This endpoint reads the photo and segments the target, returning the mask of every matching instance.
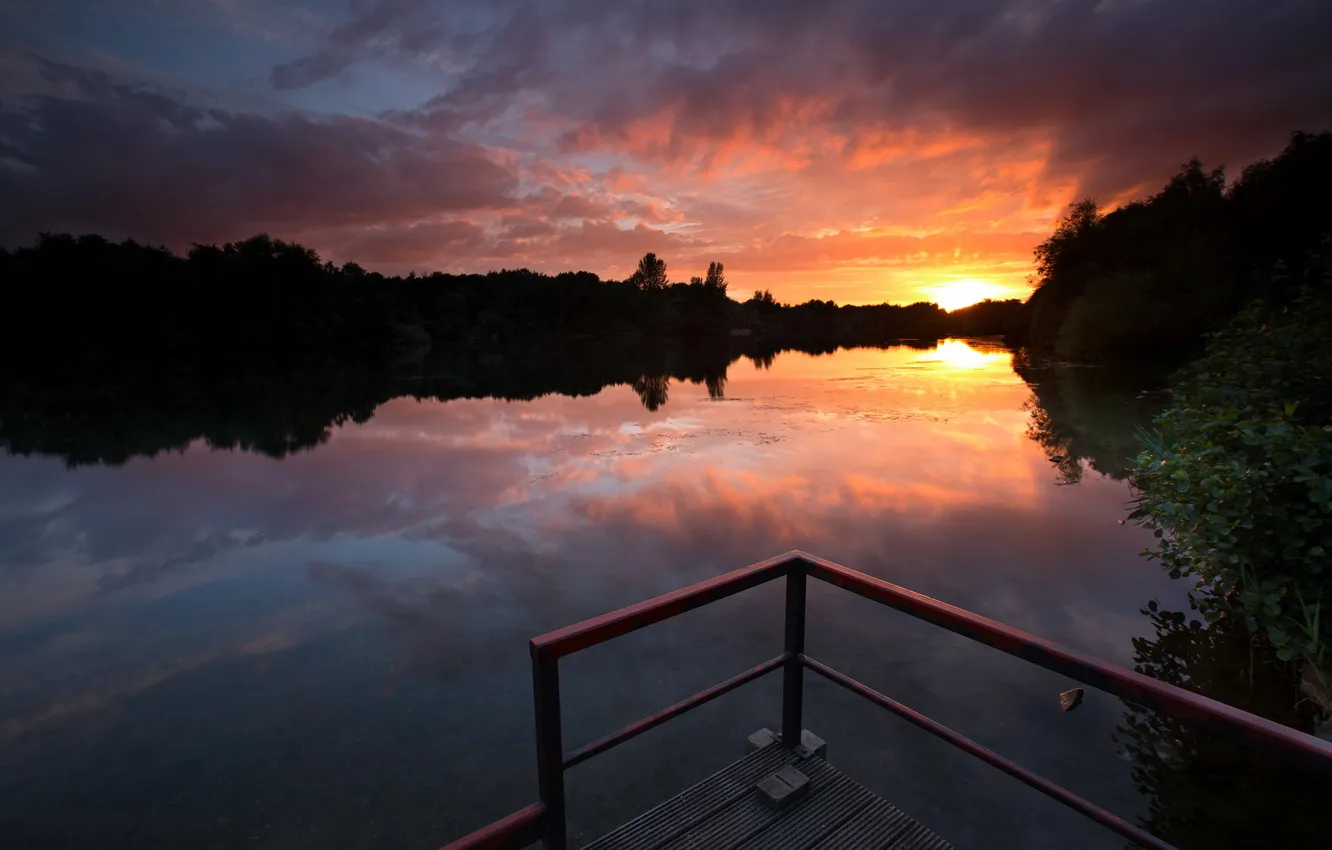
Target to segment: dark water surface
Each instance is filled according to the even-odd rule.
[[[0,848],[433,848],[536,799],[528,637],[798,547],[1118,663],[1213,664],[1224,637],[1144,613],[1147,602],[1187,613],[1186,588],[1138,556],[1151,535],[1122,519],[1129,488],[1106,473],[1121,469],[1135,395],[1098,406],[1088,392],[1020,378],[1006,349],[950,340],[932,350],[899,348],[779,355],[767,369],[743,359],[730,367],[724,387],[654,379],[576,399],[555,394],[530,401],[393,399],[364,424],[344,423],[324,445],[280,459],[195,445],[185,452],[72,469],[53,456],[0,456]],[[810,653],[1123,815],[1223,847],[1277,815],[1289,824],[1323,817],[1297,803],[1246,762],[1212,762],[1199,779],[1178,729],[1140,718],[1116,699],[1091,691],[1078,711],[1061,714],[1056,696],[1074,683],[815,582],[810,591]],[[833,762],[962,847],[1123,847],[1123,841],[861,700],[807,676],[806,724],[828,740]],[[576,746],[778,653],[781,641],[780,587],[764,587],[575,656],[563,665],[566,744]],[[749,731],[779,724],[779,677],[766,678],[570,772],[570,831],[586,840],[734,759]],[[1192,819],[1224,808],[1222,837],[1203,835]],[[1046,456],[1061,449],[1075,459],[1056,466]]]

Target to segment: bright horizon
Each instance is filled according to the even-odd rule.
[[[0,192],[12,200],[0,214],[0,245],[29,244],[40,231],[94,232],[187,250],[191,244],[233,241],[263,232],[384,273],[584,270],[623,280],[649,250],[666,260],[672,281],[703,274],[710,261],[723,262],[734,295],[765,288],[786,304],[817,298],[844,304],[935,302],[950,310],[987,298],[1026,298],[1035,249],[1070,202],[1092,195],[1106,208],[1157,190],[1194,154],[1236,176],[1243,165],[1281,150],[1291,130],[1323,129],[1332,101],[1324,85],[1332,60],[1308,34],[1326,28],[1319,3],[1248,0],[1200,8],[1164,0],[1024,0],[898,4],[851,0],[761,8],[745,0],[683,0],[675,4],[458,0],[193,0],[187,3],[0,0]]]

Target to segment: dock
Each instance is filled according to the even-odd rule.
[[[952,845],[838,770],[817,753],[803,753],[783,746],[772,736],[769,743],[599,839],[585,846],[585,850],[674,850],[724,848],[739,850],[954,850]],[[807,793],[779,808],[767,801],[758,784],[786,767],[793,767],[809,780]]]
[[[521,850],[539,842],[544,850],[569,850],[564,775],[567,770],[763,676],[782,673],[781,730],[762,730],[749,737],[750,754],[586,846],[590,850],[824,850],[944,850],[952,845],[829,764],[826,743],[803,727],[803,681],[806,670],[834,683],[1145,849],[1176,850],[1170,843],[881,692],[808,655],[805,648],[806,584],[812,578],[1133,703],[1185,722],[1200,723],[1237,744],[1254,748],[1297,768],[1332,776],[1332,741],[1326,741],[821,558],[793,551],[531,639],[539,800],[445,846],[444,850]],[[565,751],[561,715],[559,662],[562,658],[772,581],[785,581],[785,636],[781,654],[578,748]]]

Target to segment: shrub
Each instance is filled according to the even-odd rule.
[[[1211,622],[1228,615],[1242,618],[1249,630],[1267,636],[1283,659],[1303,657],[1322,670],[1332,661],[1332,575],[1332,401],[1332,298],[1325,270],[1317,288],[1307,286],[1286,306],[1257,303],[1243,311],[1229,328],[1211,337],[1206,354],[1177,378],[1172,404],[1155,420],[1155,431],[1141,435],[1146,447],[1137,458],[1133,478],[1139,493],[1139,515],[1160,540],[1159,551],[1145,553],[1160,560],[1173,576],[1194,576],[1204,593],[1200,608]]]

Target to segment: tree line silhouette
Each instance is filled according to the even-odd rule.
[[[349,262],[337,267],[306,247],[261,235],[221,246],[197,245],[183,258],[161,247],[127,241],[116,244],[96,235],[42,234],[32,246],[0,252],[0,272],[7,309],[0,320],[5,355],[69,360],[96,368],[111,368],[126,357],[168,358],[228,364],[251,360],[269,366],[316,361],[363,363],[410,357],[429,348],[491,348],[621,336],[650,336],[694,341],[723,336],[734,330],[831,346],[881,342],[900,337],[935,338],[965,329],[969,333],[1000,333],[1019,302],[994,303],[951,315],[929,303],[854,307],[819,301],[787,307],[766,296],[741,304],[728,297],[723,264],[712,262],[706,274],[687,283],[669,282],[665,260],[648,253],[628,281],[603,280],[591,272],[539,273],[524,268],[477,274],[383,275]]]
[[[844,347],[1008,332],[1010,341],[1026,345],[1016,364],[1038,388],[1056,385],[1036,378],[1042,354],[1123,359],[1193,351],[1202,333],[1222,323],[1253,297],[1287,298],[1286,278],[1271,273],[1282,259],[1299,259],[1332,224],[1332,134],[1295,133],[1279,157],[1250,165],[1232,185],[1194,159],[1158,194],[1103,215],[1090,199],[1075,206],[1036,253],[1038,286],[1029,301],[988,301],[947,313],[934,304],[851,306],[816,299],[788,306],[763,289],[742,303],[729,297],[725,268],[716,262],[686,283],[671,281],[665,260],[647,253],[626,281],[604,280],[589,271],[548,275],[521,268],[478,274],[381,275],[349,262],[337,267],[307,248],[263,235],[221,246],[197,245],[185,256],[129,240],[117,244],[95,235],[42,234],[30,247],[0,251],[0,358],[0,444],[11,450],[56,453],[72,463],[107,462],[184,445],[194,438],[276,454],[320,443],[338,421],[368,417],[379,403],[396,396],[531,398],[546,392],[592,393],[609,384],[631,384],[651,410],[666,402],[671,380],[698,381],[715,397],[724,393],[727,365],[743,355],[762,365],[785,348],[820,353]],[[1072,386],[1040,402],[1051,415],[1038,438],[1055,446],[1089,433]],[[1118,474],[1124,440],[1106,435],[1106,468]],[[426,371],[441,377],[404,388],[402,376]]]
[[[185,446],[199,437],[216,447],[243,448],[277,456],[321,443],[342,421],[365,421],[382,402],[403,394],[444,399],[480,396],[528,400],[544,393],[591,394],[610,384],[631,384],[651,411],[667,401],[670,380],[701,382],[714,397],[723,395],[727,366],[743,355],[764,366],[785,348],[825,354],[852,345],[886,345],[900,338],[931,340],[951,334],[1001,333],[1021,302],[990,302],[950,314],[929,303],[856,307],[818,301],[783,306],[765,292],[742,304],[729,297],[724,267],[717,261],[687,283],[670,282],[665,261],[649,252],[625,281],[603,280],[589,271],[550,275],[519,268],[480,274],[381,275],[349,262],[337,267],[306,247],[261,235],[226,245],[196,245],[183,258],[162,247],[89,235],[42,234],[31,247],[0,251],[0,359],[0,445],[12,452],[56,454],[71,464],[112,463]]]
[[[1332,229],[1332,133],[1295,132],[1280,155],[1251,164],[1228,186],[1224,168],[1206,169],[1195,156],[1156,194],[1105,213],[1093,198],[1079,201],[1058,223],[1052,235],[1035,250],[1035,290],[1010,329],[1010,338],[1037,351],[1080,360],[1116,360],[1173,356],[1180,362],[1199,352],[1203,335],[1226,324],[1245,304],[1257,298],[1281,300],[1290,296],[1289,289],[1280,285],[1282,264],[1298,267]]]

